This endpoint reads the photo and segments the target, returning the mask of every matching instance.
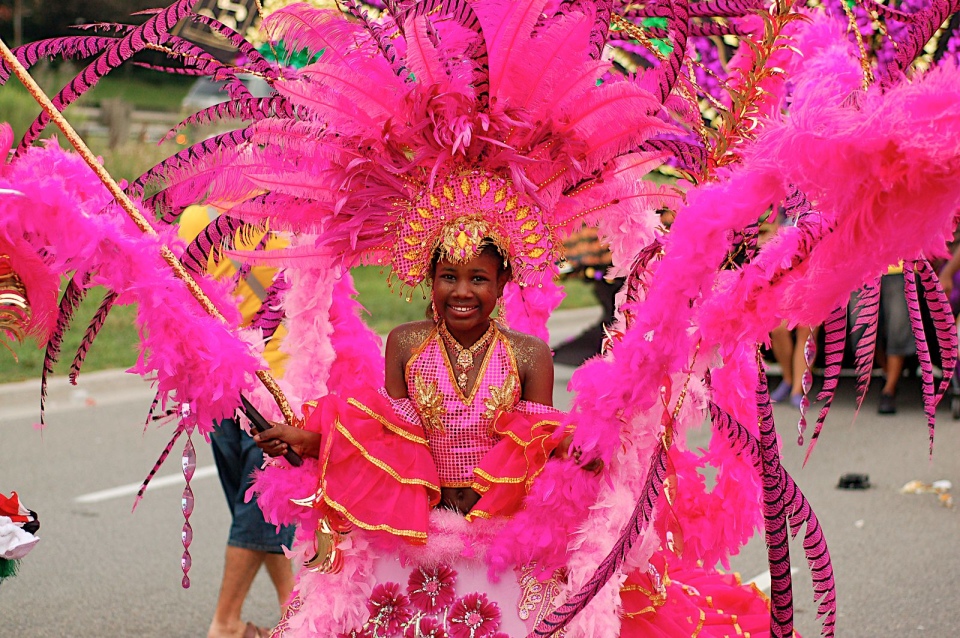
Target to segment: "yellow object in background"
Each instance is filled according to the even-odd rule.
[[[274,279],[276,272],[275,268],[263,266],[253,266],[246,277],[238,283],[234,293],[241,298],[239,306],[244,326],[248,325],[259,310],[268,290]],[[180,217],[178,232],[179,237],[188,243],[193,241],[208,224],[213,221],[221,214],[219,210],[211,206],[194,205],[187,208]],[[281,325],[267,342],[263,354],[274,376],[278,377],[282,376],[287,355],[279,350],[279,346],[286,333],[285,327]],[[208,259],[207,272],[218,280],[233,276],[240,267],[239,263],[227,257],[218,258],[217,254],[209,254]],[[238,250],[253,250],[270,230],[258,231],[251,233],[248,227],[239,230],[234,239],[234,247]],[[265,245],[268,250],[283,248],[289,242],[272,234]]]

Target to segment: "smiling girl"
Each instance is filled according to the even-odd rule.
[[[260,447],[271,456],[283,455],[291,445],[302,455],[320,457],[327,504],[354,524],[372,531],[403,530],[421,539],[426,529],[426,522],[403,525],[388,515],[359,516],[356,511],[368,509],[355,495],[369,496],[372,488],[356,489],[359,477],[367,477],[376,485],[386,486],[379,498],[395,498],[394,488],[406,493],[418,503],[391,511],[427,513],[420,503],[455,511],[469,519],[512,513],[518,510],[529,483],[555,451],[566,451],[570,438],[561,436],[558,414],[552,409],[553,367],[549,346],[536,337],[501,327],[492,316],[511,274],[509,264],[492,238],[486,237],[465,257],[438,247],[431,262],[433,277],[431,306],[433,319],[400,325],[388,335],[385,352],[385,385],[376,397],[323,398],[303,430],[281,424],[255,437]],[[595,472],[600,461],[584,463],[583,468]],[[417,459],[418,467],[405,466],[401,459]]]

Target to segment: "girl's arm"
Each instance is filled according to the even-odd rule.
[[[515,342],[515,352],[521,384],[521,399],[529,401],[553,407],[553,400],[554,371],[552,355],[548,345],[538,338],[528,335],[520,335]]]
[[[521,377],[523,399],[552,407],[554,374],[552,354],[548,346],[540,339],[527,335],[521,335],[516,347],[519,372]],[[579,449],[570,450],[573,439],[572,434],[565,436],[553,453],[560,458],[573,457],[575,463],[587,472],[599,473],[603,468],[603,463],[600,458],[593,456],[585,459]]]

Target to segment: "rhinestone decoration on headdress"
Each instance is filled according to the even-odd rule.
[[[415,286],[429,276],[430,260],[439,247],[443,257],[455,263],[465,263],[480,253],[485,239],[491,240],[510,261],[515,277],[521,281],[530,273],[542,270],[556,258],[557,242],[543,221],[539,207],[516,191],[509,179],[477,170],[455,170],[429,190],[425,189],[414,199],[400,205],[400,214],[395,226],[396,238],[391,259],[395,274],[406,284]]]

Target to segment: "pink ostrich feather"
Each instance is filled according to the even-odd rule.
[[[57,295],[60,284],[59,272],[48,267],[28,242],[15,231],[19,230],[14,225],[0,224],[0,253],[10,257],[11,264],[24,286],[31,313],[28,324],[24,328],[24,334],[36,339],[38,346],[42,347],[52,335],[57,325],[58,305]],[[14,141],[13,127],[4,122],[0,126],[0,157],[7,157]],[[0,194],[0,207],[7,206],[7,198],[21,198],[26,196],[14,189]],[[0,177],[6,172],[4,165],[0,170]]]
[[[653,116],[659,107],[653,96],[630,81],[598,83],[609,65],[589,56],[593,8],[587,4],[559,18],[540,20],[545,3],[479,2],[473,5],[481,30],[466,28],[449,16],[404,9],[397,17],[403,24],[395,39],[397,60],[384,59],[382,46],[358,23],[345,23],[336,13],[290,7],[280,11],[264,26],[268,32],[289,33],[293,43],[324,48],[320,61],[275,81],[275,88],[299,109],[299,122],[257,122],[251,126],[253,143],[223,168],[224,176],[236,174],[271,192],[270,196],[249,198],[237,213],[246,218],[268,215],[266,197],[276,204],[282,194],[293,204],[288,210],[272,205],[272,228],[296,228],[310,222],[320,244],[349,263],[379,263],[384,257],[384,229],[395,221],[392,202],[412,199],[419,192],[406,175],[429,187],[459,162],[512,178],[514,187],[540,205],[554,246],[594,203],[578,206],[581,182],[624,169],[610,160],[632,151],[653,135],[680,130]],[[653,203],[656,195],[637,188],[626,175],[593,192],[606,198],[602,208],[634,214],[638,198]],[[475,94],[480,51],[489,51],[490,100]],[[524,311],[511,313],[528,325],[543,324],[538,307],[527,303]],[[229,188],[240,182],[228,177],[216,180]],[[394,70],[402,64],[412,73],[398,77]],[[557,207],[561,196],[571,204]]]

